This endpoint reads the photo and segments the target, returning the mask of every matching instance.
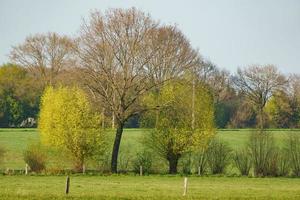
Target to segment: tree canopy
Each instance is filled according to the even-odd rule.
[[[39,129],[43,143],[67,150],[75,159],[75,168],[81,170],[85,161],[85,160],[93,155],[101,149],[104,142],[104,134],[100,127],[101,120],[97,114],[93,112],[93,111],[85,93],[80,89],[76,87],[60,87],[58,88],[48,87],[43,94],[41,101],[41,108],[39,120]]]

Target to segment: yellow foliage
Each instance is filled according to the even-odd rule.
[[[73,156],[78,165],[82,165],[86,157],[92,156],[99,147],[103,141],[103,133],[100,128],[100,115],[95,114],[92,110],[86,95],[83,91],[76,87],[69,88],[67,87],[60,87],[56,89],[52,87],[47,87],[41,100],[41,108],[38,126],[42,141],[45,144],[58,147],[62,147],[69,151]]]
[[[209,139],[215,134],[214,123],[214,118],[213,99],[208,89],[203,84],[196,84],[195,89],[194,107],[192,104],[192,86],[190,83],[183,81],[174,81],[162,88],[158,95],[152,94],[144,98],[144,101],[149,105],[154,107],[154,105],[162,105],[162,108],[157,113],[153,112],[153,115],[157,116],[155,132],[154,130],[148,139],[155,147],[157,149],[165,156],[171,152],[174,154],[181,154],[187,151],[192,150],[200,149],[204,147]],[[192,128],[192,116],[194,113],[194,128]]]

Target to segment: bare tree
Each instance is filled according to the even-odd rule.
[[[189,43],[179,30],[175,27],[169,26],[161,26],[147,15],[133,8],[127,10],[119,9],[112,9],[108,11],[103,15],[97,11],[91,14],[90,21],[83,24],[81,31],[81,36],[78,43],[78,54],[80,58],[84,74],[82,75],[87,87],[103,101],[102,105],[105,105],[115,116],[116,128],[116,133],[112,152],[111,169],[113,173],[117,173],[117,163],[119,148],[122,136],[124,124],[130,117],[145,112],[148,108],[141,106],[140,102],[142,97],[153,89],[158,87],[167,81],[184,74],[184,71],[194,65],[198,60],[197,53],[191,48]]]
[[[272,95],[274,91],[283,88],[287,82],[285,77],[281,74],[275,66],[271,65],[266,65],[262,66],[258,65],[254,65],[244,69],[238,69],[237,75],[234,79],[235,85],[245,94],[248,99],[255,107],[259,117],[259,128],[262,129],[264,128],[264,122],[263,111],[266,104],[268,100]]]
[[[46,34],[37,34],[26,38],[24,43],[17,46],[14,46],[10,54],[10,59],[15,63],[25,67],[29,69],[32,73],[43,81],[45,85],[53,84],[61,71],[65,68],[69,66],[74,64],[73,60],[74,61],[72,52],[74,48],[74,44],[71,39],[65,36],[60,36],[55,33],[50,33]]]

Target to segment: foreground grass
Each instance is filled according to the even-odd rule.
[[[18,200],[19,199],[161,199],[159,200],[168,199],[300,199],[300,179],[282,178],[252,178],[242,177],[238,178],[214,177],[188,177],[188,193],[186,197],[182,197],[183,187],[183,177],[175,176],[176,177],[160,176],[147,176],[143,177],[135,176],[71,176],[71,182],[70,193],[67,197],[64,193],[66,176],[0,176],[0,199]]]

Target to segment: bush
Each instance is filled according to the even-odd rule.
[[[290,165],[292,172],[294,176],[300,176],[300,137],[299,135],[295,133],[291,133],[288,138],[286,144],[286,145],[288,149],[288,154],[290,158]]]
[[[203,174],[207,173],[208,169],[207,156],[207,151],[204,149],[196,153],[194,159],[195,163],[195,167],[197,171],[198,175],[205,175]]]
[[[112,170],[110,169],[111,165],[111,152],[109,151],[105,151],[103,154],[99,155],[93,159],[97,162],[97,167],[100,172],[104,173],[108,173]]]
[[[281,176],[286,176],[288,175],[290,170],[289,155],[288,151],[285,149],[281,149],[278,159],[278,175]]]
[[[268,158],[267,161],[267,165],[265,170],[266,170],[264,175],[269,176],[279,176],[279,170],[280,160],[279,160],[281,156],[279,155],[281,155],[279,150],[275,147],[274,147],[272,152],[270,153]]]
[[[186,153],[185,155],[181,157],[179,161],[180,161],[180,165],[182,166],[182,173],[185,174],[191,174],[192,172],[192,156],[191,152]]]
[[[118,164],[119,168],[118,172],[123,173],[127,173],[129,170],[129,168],[131,164],[133,155],[132,154],[130,150],[131,149],[129,144],[126,144],[126,146],[120,150],[120,152],[118,158]]]
[[[211,141],[207,150],[207,158],[208,164],[211,170],[211,173],[214,174],[220,174],[224,173],[226,168],[228,165],[230,161],[231,154],[231,150],[228,144],[218,139],[215,139]]]
[[[251,168],[251,157],[249,151],[245,148],[234,152],[233,158],[235,165],[241,174],[241,175],[248,176]]]
[[[36,172],[40,172],[46,168],[46,156],[43,152],[40,146],[38,145],[31,145],[27,147],[27,148],[24,152],[24,160],[29,166],[32,171]]]
[[[152,164],[152,157],[151,152],[150,152],[146,150],[139,152],[136,154],[136,158],[134,159],[133,164],[134,172],[136,173],[140,173],[140,166],[142,166],[143,173],[145,174],[149,174],[151,170]]]
[[[263,131],[257,131],[252,133],[249,139],[249,148],[251,156],[251,158],[254,170],[254,175],[259,177],[262,176],[267,176],[272,174],[276,174],[277,162],[276,164],[277,158],[277,153],[275,148],[273,136],[270,134]]]

